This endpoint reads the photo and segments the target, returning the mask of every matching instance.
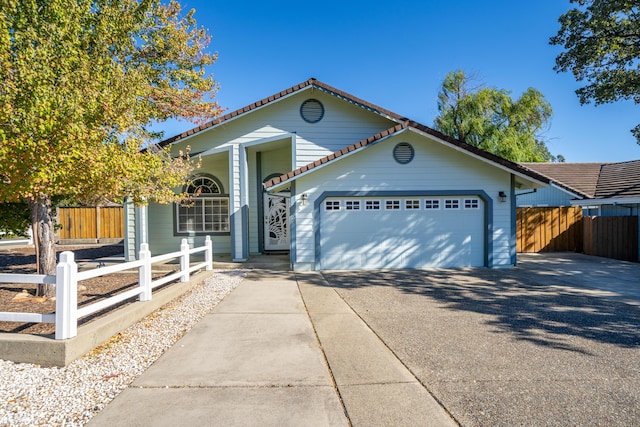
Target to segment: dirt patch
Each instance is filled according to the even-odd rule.
[[[55,312],[55,300],[35,298],[36,285],[26,284],[12,284],[0,283],[0,311],[7,312],[27,312],[45,314]],[[78,291],[78,303],[79,307],[97,302],[138,286],[138,273],[116,273],[82,281],[78,284],[85,286],[86,290]],[[34,248],[27,248],[0,249],[0,273],[36,274],[36,269]],[[61,251],[73,251],[77,262],[92,261],[101,258],[123,254],[123,245],[118,245],[86,246],[61,246],[56,249],[58,256]],[[46,323],[0,322],[0,332],[48,335],[55,333],[55,325]],[[113,307],[107,311],[94,314],[80,320],[79,325],[92,321],[112,311]],[[117,305],[121,306],[134,302],[136,297]],[[153,274],[154,279],[171,272]]]

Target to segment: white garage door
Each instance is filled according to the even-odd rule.
[[[484,202],[478,197],[444,197],[354,198],[328,198],[322,203],[320,215],[320,256],[321,270],[354,269],[451,267],[484,266]]]

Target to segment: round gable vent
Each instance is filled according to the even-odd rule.
[[[309,99],[304,101],[300,108],[300,112],[301,116],[306,122],[311,123],[316,123],[320,121],[323,117],[324,113],[324,108],[321,102],[315,99]]]
[[[393,156],[396,161],[401,164],[407,164],[412,161],[415,153],[413,148],[410,144],[405,142],[401,142],[394,147],[393,152]]]

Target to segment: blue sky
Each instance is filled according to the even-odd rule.
[[[572,6],[568,0],[539,0],[535,2],[496,1],[409,1],[395,2],[327,0],[321,2],[180,0],[185,9],[196,8],[195,19],[213,35],[209,49],[219,54],[219,59],[210,69],[221,86],[216,99],[229,112],[313,77],[344,91],[429,126],[437,114],[437,93],[447,72],[458,69],[475,74],[488,86],[509,90],[515,98],[530,86],[540,90],[552,105],[554,116],[545,134],[551,153],[564,155],[568,162],[608,162],[640,159],[640,148],[629,131],[640,122],[639,107],[628,101],[598,106],[580,105],[574,91],[580,86],[570,73],[557,74],[553,69],[555,58],[562,48],[548,45],[548,40],[559,30],[558,17]],[[162,125],[167,137],[193,127],[188,121]]]

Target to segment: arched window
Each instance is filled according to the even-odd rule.
[[[216,177],[209,175],[198,175],[190,180],[183,190],[193,198],[185,204],[176,204],[176,234],[206,234],[227,233],[230,231],[229,224],[229,200],[228,196],[224,194],[224,190],[222,184]]]
[[[203,195],[220,194],[224,193],[222,186],[219,180],[213,176],[207,175],[203,175],[192,178],[185,188],[185,192],[191,195]]]

